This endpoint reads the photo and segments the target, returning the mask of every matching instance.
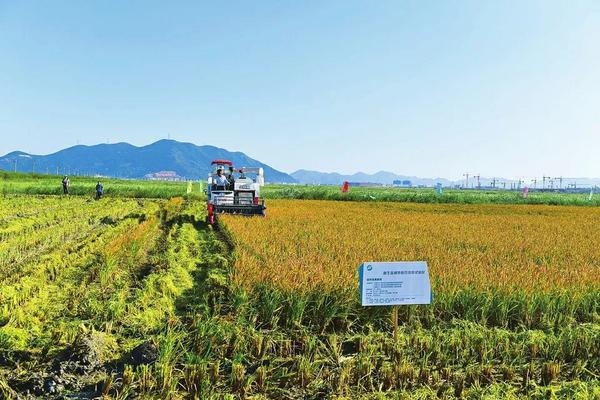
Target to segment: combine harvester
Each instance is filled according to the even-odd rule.
[[[227,160],[215,160],[211,163],[213,170],[208,176],[207,201],[207,222],[212,225],[215,223],[217,214],[234,214],[250,216],[255,215],[266,216],[264,200],[260,198],[260,187],[264,186],[264,177],[263,168],[250,168],[244,167],[239,169],[235,169],[232,162]],[[217,170],[222,170],[230,183],[227,185],[216,185]],[[254,177],[247,177],[248,173]]]

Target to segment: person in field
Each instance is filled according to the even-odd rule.
[[[217,175],[214,182],[217,187],[217,189],[221,188],[223,191],[229,184],[229,182],[227,178],[224,174],[223,172],[223,168],[219,168],[217,171]]]
[[[96,200],[98,200],[102,197],[103,193],[103,186],[101,182],[99,181],[98,180],[96,187],[95,186],[96,192]]]
[[[64,176],[62,180],[63,192],[63,194],[67,194],[68,196],[69,192],[70,181],[68,177],[69,176]]]

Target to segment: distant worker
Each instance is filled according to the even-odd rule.
[[[69,192],[70,181],[68,177],[69,176],[64,176],[62,180],[63,192],[63,194],[67,194],[68,196]]]
[[[217,175],[214,182],[217,187],[217,190],[225,190],[229,184],[229,182],[227,178],[224,174],[223,172],[223,168],[218,168],[217,171]]]
[[[103,193],[103,184],[102,186],[101,182],[98,182],[95,188],[96,190],[96,200],[98,200],[102,197]]]

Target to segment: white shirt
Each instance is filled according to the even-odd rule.
[[[229,182],[225,176],[226,175],[220,175],[222,176],[217,175],[214,179],[215,179],[214,183],[219,186],[225,186],[229,184]]]

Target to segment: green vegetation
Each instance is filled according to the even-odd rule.
[[[437,195],[433,188],[377,188],[351,187],[349,193],[341,193],[340,186],[287,185],[269,184],[262,189],[262,196],[267,199],[297,199],[320,200],[362,201],[375,202],[382,201],[428,203],[497,204],[532,204],[600,206],[600,193],[594,195],[590,202],[588,193],[573,194],[569,193],[531,191],[527,199],[523,198],[521,192],[500,190],[493,191],[445,189],[443,195]],[[186,194],[187,182],[174,182],[131,180],[102,178],[107,196],[141,198],[161,198],[165,199]],[[61,176],[50,175],[17,173],[0,171],[0,194],[20,194],[53,195],[62,194]],[[92,196],[98,178],[71,176],[71,194]],[[202,194],[201,188],[206,188],[206,184],[195,181],[193,185],[193,193]]]
[[[140,377],[138,392],[150,391],[158,398],[177,392],[176,381],[170,378],[175,348],[169,347],[178,344],[180,320],[175,301],[195,284],[191,274],[197,269],[199,246],[198,220],[203,209],[196,203],[178,198],[170,200],[110,200],[92,201],[77,197],[61,198],[16,197],[4,198],[0,204],[0,379],[0,397],[12,398],[27,393],[44,398],[66,391],[82,393],[91,390],[124,398],[129,387],[122,383],[118,392],[113,388],[115,375]],[[159,383],[148,386],[150,379],[157,379]],[[36,204],[36,208],[27,210],[26,204]]]
[[[448,203],[471,204],[532,204],[600,206],[600,194],[595,194],[590,202],[588,193],[582,194],[530,191],[528,198],[524,199],[520,191],[495,190],[470,190],[444,189],[443,195],[438,195],[433,188],[384,188],[350,187],[349,193],[342,193],[340,186],[283,185],[267,185],[262,192],[266,199],[295,199],[318,200],[363,201],[411,202],[418,203]]]
[[[167,199],[172,197],[185,195],[187,190],[187,182],[172,182],[116,179],[74,176],[70,176],[71,183],[70,194],[94,197],[96,183],[100,180],[104,186],[104,195],[111,197],[150,198],[158,198]],[[0,171],[0,194],[58,195],[63,193],[61,182],[62,176],[36,174],[26,174]],[[193,187],[194,192],[200,193],[200,185],[197,181]]]

